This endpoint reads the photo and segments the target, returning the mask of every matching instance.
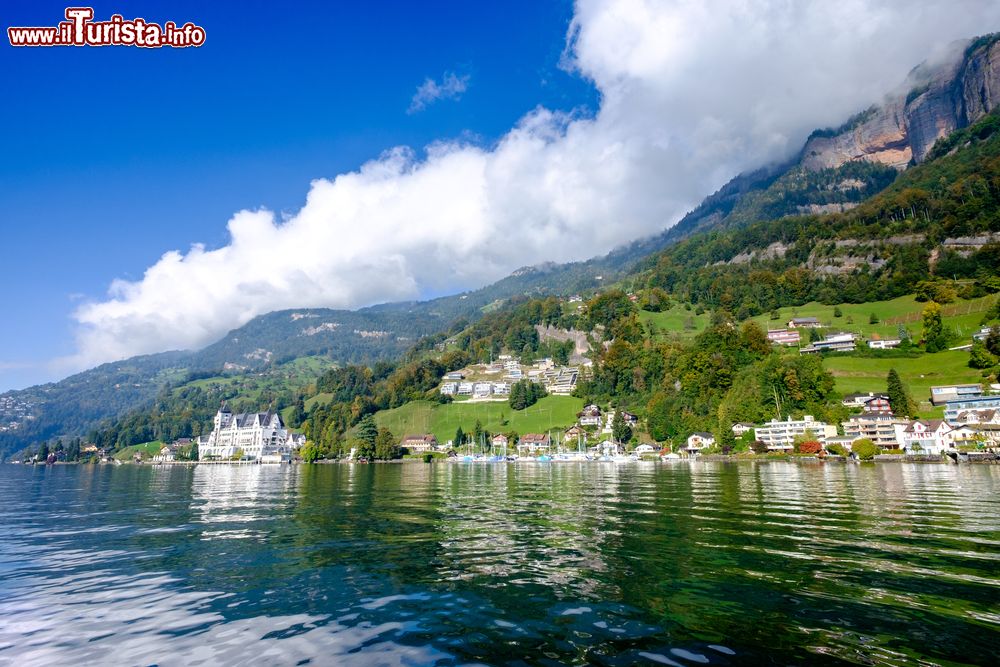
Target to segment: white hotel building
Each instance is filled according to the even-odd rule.
[[[213,432],[208,436],[207,444],[199,445],[199,460],[231,460],[238,451],[242,451],[242,459],[267,463],[278,463],[289,460],[291,452],[291,440],[279,415],[271,412],[233,414],[224,405],[215,416]]]
[[[754,427],[756,438],[766,444],[769,450],[792,450],[795,437],[809,435],[824,445],[827,438],[837,436],[837,426],[817,421],[810,415],[806,415],[801,419],[793,420],[790,416],[784,421],[773,419],[763,425]]]

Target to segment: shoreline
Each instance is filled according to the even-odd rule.
[[[409,458],[384,461],[368,461],[364,462],[342,459],[319,460],[309,464],[302,461],[290,461],[278,463],[262,463],[255,461],[159,461],[88,462],[22,463],[4,462],[5,465],[18,465],[35,467],[58,466],[116,466],[120,465],[137,466],[177,466],[218,465],[280,467],[288,465],[326,465],[355,464],[359,465],[453,463],[479,464],[484,463],[520,463],[564,465],[568,463],[585,464],[605,464],[626,465],[634,463],[656,463],[665,464],[710,462],[717,463],[755,463],[788,462],[807,464],[830,463],[868,463],[872,464],[889,463],[963,465],[967,464],[984,465],[1000,465],[1000,455],[991,453],[974,453],[956,461],[947,455],[933,456],[878,455],[873,460],[860,461],[841,456],[831,455],[825,457],[784,455],[730,456],[718,454],[700,456],[693,458],[631,460],[618,462],[608,461],[539,461],[532,459],[524,459],[513,461],[465,461],[454,458],[436,459],[426,462],[421,458]]]

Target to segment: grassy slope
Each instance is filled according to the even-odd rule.
[[[661,337],[667,334],[676,334],[682,337],[693,337],[705,329],[710,321],[710,313],[706,312],[697,316],[693,310],[685,310],[681,305],[674,305],[670,310],[658,312],[639,311],[639,318],[645,327],[652,323]],[[695,328],[685,330],[685,323],[691,317]]]
[[[131,461],[134,453],[138,452],[149,457],[159,454],[163,446],[163,441],[156,440],[151,442],[143,443],[125,448],[115,453],[113,458],[123,461]]]
[[[898,338],[898,325],[902,323],[914,338],[919,338],[921,331],[920,316],[925,304],[917,301],[910,295],[887,301],[873,302],[861,304],[841,304],[842,317],[837,318],[833,316],[834,307],[813,302],[797,307],[780,308],[778,320],[773,320],[766,314],[752,318],[765,329],[783,329],[787,322],[794,317],[816,317],[832,331],[840,330],[854,332],[868,338],[874,333],[883,338]],[[996,294],[985,297],[943,305],[945,324],[955,330],[965,343],[980,327],[979,323],[983,314],[997,299]],[[868,321],[872,312],[878,316],[879,323],[872,325]]]
[[[463,402],[442,405],[425,401],[412,402],[391,410],[381,411],[374,416],[378,425],[387,427],[399,437],[408,434],[432,432],[440,442],[452,440],[459,425],[467,432],[472,430],[477,419],[481,421],[484,428],[492,432],[516,431],[520,434],[532,432],[541,433],[568,427],[576,421],[576,413],[583,408],[583,400],[574,397],[558,396],[547,396],[531,407],[521,411],[513,411],[507,402]],[[501,416],[510,422],[505,425],[501,424]]]
[[[969,353],[964,351],[946,351],[934,354],[925,354],[915,358],[880,359],[843,356],[828,356],[823,364],[835,375],[837,390],[843,393],[871,391],[885,391],[887,374],[891,368],[896,368],[909,390],[912,397],[920,403],[921,415],[930,417],[943,415],[943,408],[932,408],[929,399],[931,386],[958,383],[979,383],[984,382],[980,371],[968,367]]]

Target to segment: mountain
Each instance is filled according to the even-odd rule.
[[[828,304],[883,300],[922,290],[934,290],[935,280],[965,278],[965,296],[979,296],[973,291],[994,291],[1000,285],[995,276],[1000,263],[1000,111],[995,110],[974,124],[938,141],[922,163],[904,172],[885,189],[848,210],[830,213],[808,213],[754,222],[690,236],[647,259],[644,285],[660,288],[682,300],[730,310],[739,320],[778,308],[818,301]]]
[[[884,103],[860,112],[839,127],[815,130],[800,151],[792,160],[738,175],[661,235],[661,248],[698,232],[739,227],[759,221],[809,213],[827,213],[849,210],[892,182],[898,172],[925,160],[936,141],[981,119],[1000,104],[1000,34],[993,34],[954,44],[948,57],[936,63],[922,63],[913,69],[897,93],[889,96]]]
[[[1000,96],[1000,36],[990,35],[956,46],[950,59],[913,69],[901,92],[834,129],[814,131],[796,158],[737,176],[666,231],[583,262],[525,267],[482,289],[426,301],[384,304],[354,311],[309,308],[281,311],[259,316],[202,350],[151,355],[103,365],[58,382],[0,394],[0,458],[33,442],[57,436],[83,434],[103,420],[149,403],[163,386],[194,375],[254,373],[300,357],[317,356],[331,363],[366,363],[398,357],[420,337],[447,329],[457,320],[473,320],[516,295],[562,295],[591,291],[618,280],[648,280],[714,306],[725,292],[708,288],[712,280],[745,282],[750,269],[763,267],[775,273],[798,267],[813,273],[809,290],[820,289],[825,277],[848,275],[864,264],[878,268],[909,251],[924,275],[930,275],[932,257],[941,269],[952,265],[955,252],[977,252],[992,238],[978,233],[991,224],[946,225],[900,244],[901,229],[914,227],[914,217],[883,212],[843,220],[876,220],[876,230],[897,230],[875,244],[868,238],[829,238],[826,214],[845,215],[897,181],[899,172],[935,156],[933,145],[955,150],[962,130],[994,109]],[[935,194],[930,186],[919,192],[893,198],[914,209]],[[876,287],[868,283],[853,287],[857,299],[874,291],[893,293],[902,287]],[[802,243],[803,229],[828,240],[826,245]],[[764,308],[768,297],[749,301],[751,308]]]
[[[902,168],[912,163],[919,164],[924,160],[936,141],[956,130],[972,124],[994,109],[1000,101],[1000,35],[994,34],[956,45],[950,57],[938,63],[924,63],[912,70],[904,85],[905,91],[894,96],[881,105],[862,112],[840,128],[815,132],[808,140],[802,154],[801,165],[810,170],[838,167],[848,162],[862,160]]]

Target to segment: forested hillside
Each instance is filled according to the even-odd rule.
[[[939,277],[984,278],[995,275],[1000,259],[1000,117],[992,114],[974,126],[957,132],[932,151],[935,158],[903,173],[887,189],[847,212],[763,220],[728,230],[713,231],[687,239],[650,258],[647,284],[696,303],[729,309],[742,319],[780,306],[802,304],[810,301],[855,303],[892,298],[913,291],[918,283]]]
[[[356,311],[297,309],[262,315],[201,351],[154,355],[106,365],[60,382],[2,395],[33,413],[0,435],[0,457],[49,437],[85,435],[101,422],[130,412],[131,426],[105,439],[120,445],[152,434],[162,438],[197,433],[220,394],[185,386],[190,377],[281,376],[280,367],[301,357],[316,357],[330,364],[368,364],[422,353],[425,357],[442,344],[480,360],[503,349],[528,357],[535,354],[562,355],[560,347],[540,341],[534,325],[590,329],[599,324],[596,335],[627,339],[611,328],[623,325],[617,315],[598,323],[540,299],[523,304],[523,298],[549,295],[594,294],[617,284],[640,291],[641,304],[657,311],[661,304],[689,304],[699,314],[710,309],[738,322],[783,307],[815,302],[830,304],[886,300],[917,291],[944,302],[955,296],[974,297],[996,290],[1000,253],[1000,120],[995,112],[937,142],[923,163],[897,175],[896,169],[863,161],[848,162],[835,168],[812,170],[787,164],[738,177],[668,231],[586,262],[525,268],[484,289],[424,302],[386,304]],[[322,372],[316,369],[260,399],[282,408]],[[597,375],[593,391],[610,396],[621,390]],[[968,280],[942,291],[934,283],[941,278]],[[398,404],[398,397],[385,402],[372,395],[366,397],[377,409]],[[174,419],[185,401],[199,409],[183,419]],[[370,408],[334,420],[341,428]],[[142,414],[166,415],[165,420],[149,419]],[[226,380],[230,390],[240,384]]]

